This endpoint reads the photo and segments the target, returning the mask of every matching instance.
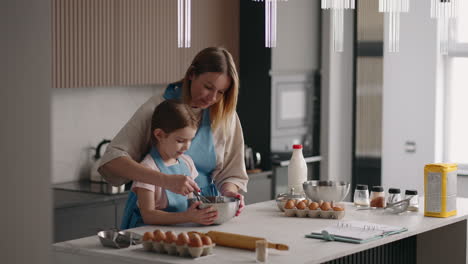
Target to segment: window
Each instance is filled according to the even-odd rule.
[[[452,35],[453,40],[449,52],[447,59],[446,78],[446,99],[445,116],[446,120],[445,135],[445,160],[451,162],[455,162],[459,164],[459,170],[468,175],[468,121],[466,117],[468,114],[468,19],[468,1],[459,1],[459,15],[457,20],[454,24]]]

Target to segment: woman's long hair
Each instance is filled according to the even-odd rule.
[[[231,85],[225,92],[220,100],[210,107],[210,116],[213,128],[221,127],[224,130],[226,130],[232,117],[235,112],[237,103],[239,88],[239,80],[237,70],[232,56],[225,48],[217,47],[210,47],[202,50],[196,55],[182,80],[182,99],[184,103],[190,104],[191,98],[191,93],[190,89],[191,85],[190,77],[193,75],[198,76],[203,73],[210,72],[227,74],[231,79]]]

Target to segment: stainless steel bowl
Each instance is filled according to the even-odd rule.
[[[346,197],[349,192],[350,187],[350,183],[342,181],[318,181],[315,180],[311,181],[307,181],[303,183],[303,188],[305,193],[307,197],[313,201],[321,201],[319,200],[327,201],[331,201],[340,202]]]
[[[215,208],[218,212],[218,218],[214,222],[214,224],[220,224],[224,223],[228,221],[234,217],[239,207],[240,200],[236,198],[229,197],[223,196],[204,196],[210,200],[210,204],[205,202],[199,205],[200,209],[211,207]],[[191,198],[187,200],[189,206],[198,200],[195,198]]]
[[[98,232],[98,236],[100,241],[103,246],[115,248],[126,248],[130,246],[131,245],[135,245],[141,243],[141,240],[142,236],[136,233],[128,231],[119,231],[115,229],[110,229],[112,230],[106,230]]]

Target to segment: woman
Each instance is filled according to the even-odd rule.
[[[197,54],[182,80],[169,85],[166,89],[162,98],[153,97],[140,107],[134,115],[116,136],[108,147],[102,159],[99,171],[108,182],[114,185],[120,185],[132,180],[155,185],[179,194],[186,195],[194,191],[201,191],[204,196],[218,195],[218,190],[222,195],[241,199],[241,204],[237,216],[244,206],[243,196],[238,191],[246,191],[248,177],[245,168],[243,149],[244,143],[240,122],[235,111],[237,103],[239,84],[238,76],[232,56],[226,49],[210,47],[203,50]],[[199,126],[190,148],[186,153],[193,159],[199,174],[195,181],[184,175],[169,175],[149,169],[139,164],[143,157],[148,153],[150,144],[150,130],[151,116],[155,107],[164,99],[181,99],[185,103],[191,106],[193,111],[199,119]]]

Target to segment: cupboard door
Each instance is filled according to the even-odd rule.
[[[239,2],[231,0],[198,0],[192,2],[192,13],[191,48],[177,48],[177,0],[53,0],[53,25],[53,86],[58,88],[67,87],[81,87],[114,86],[170,83],[181,79],[196,53],[207,46],[223,46],[231,52],[237,65],[239,50]]]
[[[98,231],[113,228],[115,227],[115,206],[113,201],[102,203],[92,205],[66,208],[55,209],[54,220],[54,242],[59,242],[89,236],[96,235]]]

